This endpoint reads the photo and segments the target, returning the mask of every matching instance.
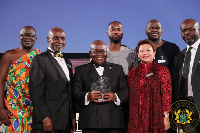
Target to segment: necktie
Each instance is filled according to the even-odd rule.
[[[54,57],[59,57],[63,58],[63,54],[59,53],[54,53]]]
[[[188,93],[188,77],[190,64],[191,58],[191,51],[189,51],[193,48],[191,47],[189,47],[187,53],[186,51],[184,63],[182,76],[181,80],[180,89],[181,96],[182,98],[187,97]]]
[[[189,47],[187,53],[186,51],[184,63],[183,72],[182,76],[187,79],[188,77],[190,64],[191,58],[191,51],[189,51],[193,48],[191,47]]]

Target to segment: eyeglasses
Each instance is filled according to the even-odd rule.
[[[107,53],[108,52],[104,50],[100,51],[97,51],[95,50],[90,52],[93,54],[100,54],[98,53],[102,54],[102,55]]]
[[[148,53],[152,52],[154,50],[152,49],[145,49],[147,50],[143,49],[138,51],[141,53],[144,53],[146,51]]]
[[[36,35],[26,34],[20,34],[21,37],[25,37],[34,38],[36,37]]]

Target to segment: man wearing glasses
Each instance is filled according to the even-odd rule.
[[[90,52],[91,62],[87,64],[80,66],[76,67],[75,72],[74,93],[74,97],[76,101],[81,105],[79,120],[79,128],[85,133],[122,133],[125,126],[124,123],[124,119],[122,110],[122,106],[128,98],[128,88],[124,72],[122,66],[115,64],[106,62],[107,57],[107,53],[106,46],[101,40],[95,40],[90,47]]]
[[[21,29],[19,38],[21,45],[19,48],[14,49],[6,51],[2,57],[0,61],[0,71],[1,69],[0,78],[0,126],[2,123],[6,126],[5,128],[5,132],[31,132],[32,114],[33,107],[30,98],[28,85],[29,81],[29,69],[32,62],[33,57],[38,54],[40,54],[40,51],[38,49],[34,49],[33,47],[35,43],[37,38],[36,35],[36,30],[31,26],[25,26]]]

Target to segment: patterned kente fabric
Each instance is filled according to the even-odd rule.
[[[22,56],[17,60],[12,63],[9,67],[9,68],[6,80],[6,93],[5,104],[7,108],[13,116],[15,118],[9,120],[13,123],[5,128],[5,132],[14,133],[27,133],[31,132],[32,114],[33,108],[32,103],[30,100],[29,90],[28,86],[29,80],[29,70],[32,60],[34,56],[41,53],[38,49],[34,50],[29,53]]]
[[[169,110],[171,105],[172,93],[171,78],[169,70],[164,66],[158,65],[156,61],[147,64],[143,64],[141,63],[136,67],[131,70],[128,75],[127,80],[129,87],[130,91],[129,104],[129,120],[128,133],[165,133],[167,132],[163,130],[164,128],[164,123],[163,112],[167,112],[171,111]]]

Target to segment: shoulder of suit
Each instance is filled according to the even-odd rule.
[[[80,69],[88,67],[92,65],[91,63],[86,63],[88,64],[84,64],[76,67],[76,69]]]
[[[185,53],[187,49],[188,48],[184,48],[179,54],[185,54]]]

